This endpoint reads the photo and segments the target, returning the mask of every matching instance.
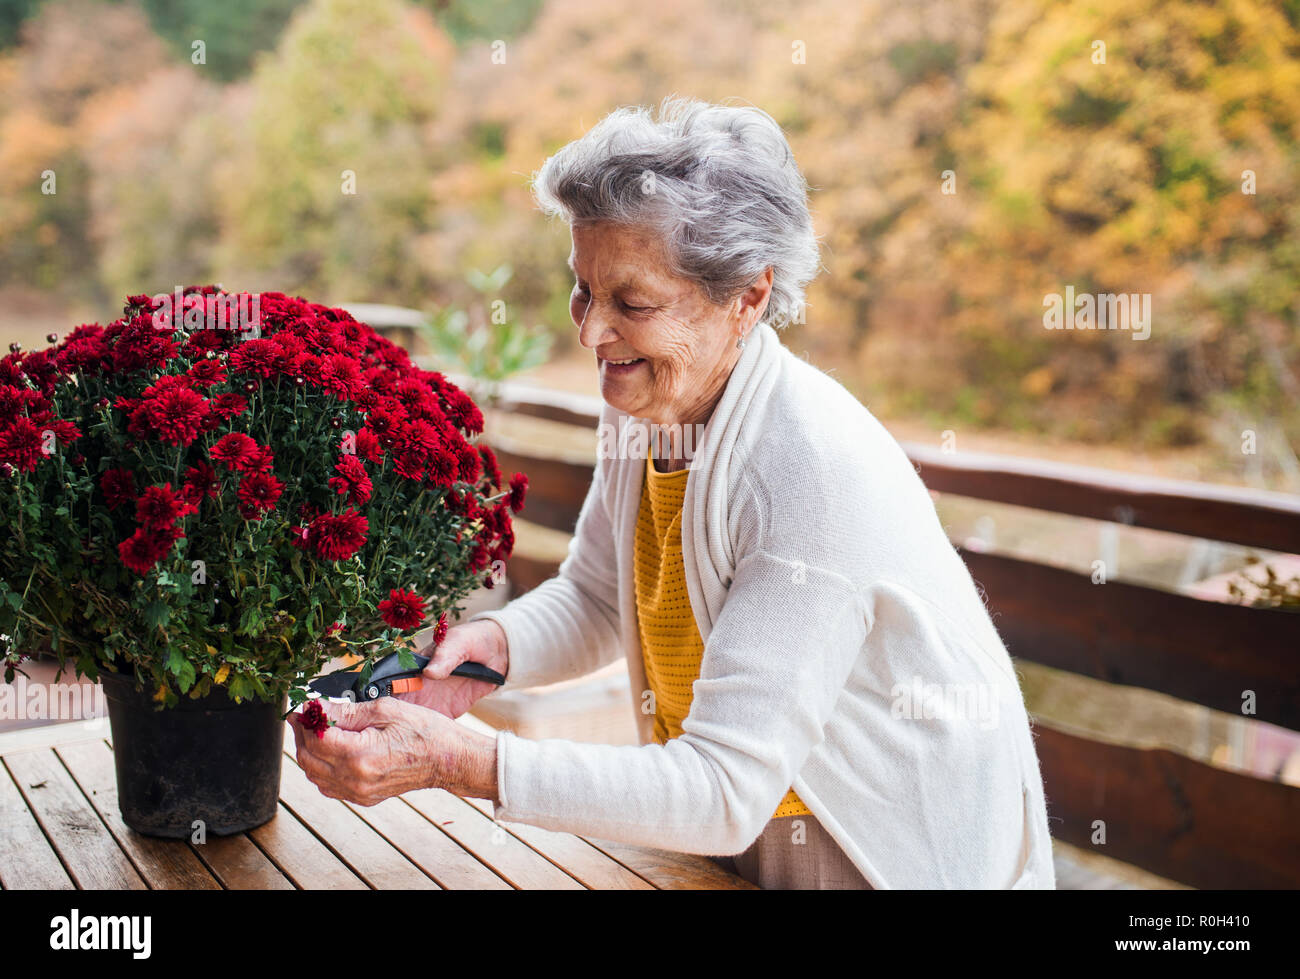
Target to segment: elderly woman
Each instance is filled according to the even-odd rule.
[[[946,537],[926,490],[896,442],[844,387],[782,346],[777,329],[797,317],[819,261],[804,181],[779,126],[759,109],[668,100],[659,112],[620,108],[546,162],[534,180],[542,209],[563,216],[571,229],[572,313],[581,343],[595,354],[608,433],[568,554],[556,577],[500,609],[455,626],[433,655],[423,690],[392,700],[328,708],[338,724],[321,739],[298,737],[298,761],[325,794],[369,804],[417,787],[438,786],[495,802],[497,818],[635,844],[708,855],[764,887],[886,888],[891,887],[1048,888],[1055,886],[1042,783],[1026,711],[1012,664],[967,571]],[[614,746],[478,734],[450,721],[494,688],[480,681],[448,677],[455,665],[473,659],[507,674],[506,690],[551,683],[597,670],[622,653],[627,659],[642,745]],[[658,428],[683,437],[637,438]]]

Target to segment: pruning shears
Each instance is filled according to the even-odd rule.
[[[402,665],[398,653],[392,653],[376,663],[367,679],[363,679],[363,670],[342,670],[316,678],[308,683],[308,688],[324,697],[345,699],[356,702],[374,700],[394,694],[409,692],[420,689],[423,683],[422,673],[431,658],[411,653],[416,668],[410,669]],[[505,682],[505,676],[477,662],[464,662],[453,669],[451,675],[490,682],[499,686]]]

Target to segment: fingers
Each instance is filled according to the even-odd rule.
[[[422,654],[430,656],[430,661],[422,672],[425,677],[432,680],[446,679],[456,667],[471,657],[471,645],[467,640],[464,633],[458,633],[454,628],[436,649],[426,649]]]
[[[387,721],[389,705],[384,702],[390,698],[380,698],[379,700],[356,703],[336,703],[322,700],[322,707],[327,718],[334,722],[334,727],[340,731],[357,732]]]

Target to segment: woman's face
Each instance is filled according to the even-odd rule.
[[[661,244],[649,232],[607,222],[579,223],[572,226],[572,251],[569,262],[576,279],[570,302],[570,314],[578,327],[580,342],[596,353],[602,398],[614,407],[662,425],[703,423],[710,415],[739,356],[736,342],[743,328],[745,334],[761,314],[770,286],[770,272],[757,290],[762,299],[753,310],[755,289],[728,306],[714,305],[696,283],[671,274]]]

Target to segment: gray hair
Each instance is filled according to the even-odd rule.
[[[610,113],[580,138],[559,149],[533,176],[533,192],[542,211],[569,222],[606,221],[649,228],[662,237],[674,273],[698,283],[712,302],[722,305],[740,295],[771,265],[774,285],[762,320],[778,328],[802,319],[805,287],[819,271],[820,256],[807,201],[808,184],[796,164],[784,133],[770,115],[755,107],[711,104],[672,96],[663,101],[657,121],[645,107],[622,107]]]

